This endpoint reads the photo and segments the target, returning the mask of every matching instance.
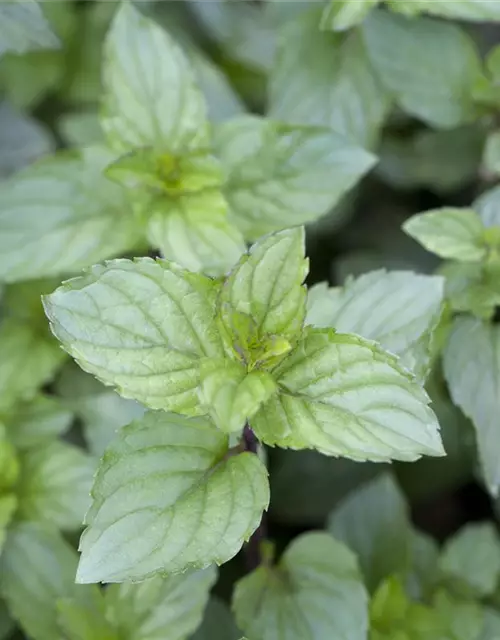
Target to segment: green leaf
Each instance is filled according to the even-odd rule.
[[[19,54],[32,50],[43,49],[57,49],[60,45],[59,39],[52,30],[36,0],[3,0],[0,5],[0,56],[8,50]]]
[[[124,428],[104,456],[93,487],[93,504],[86,518],[87,528],[79,544],[82,552],[77,578],[78,582],[117,582],[144,579],[157,573],[168,574],[182,572],[189,568],[204,568],[213,563],[222,564],[234,556],[256,528],[270,500],[266,469],[258,457],[250,453],[228,455],[228,439],[206,419],[181,417],[173,414],[151,413]]]
[[[4,494],[0,496],[0,555],[2,551],[8,534],[8,528],[16,512],[18,504],[16,496],[10,493],[8,494]],[[3,451],[1,454],[3,458]],[[0,632],[1,630],[1,624],[0,626]],[[1,632],[0,637],[2,637]]]
[[[166,32],[152,21],[144,17],[128,2],[123,2],[119,7],[105,42],[105,55],[103,71],[104,95],[104,106],[101,121],[102,127],[110,142],[119,150],[127,151],[134,147],[152,146],[173,152],[208,146],[208,125],[204,98],[197,86],[194,74],[182,50]]]
[[[470,312],[480,319],[489,320],[493,316],[496,306],[500,304],[500,283],[497,275],[494,270],[489,270],[485,264],[473,263],[447,262],[440,267],[439,273],[446,277],[445,295],[453,310]]]
[[[484,192],[473,204],[473,208],[479,215],[483,223],[486,228],[497,226],[500,226],[500,209],[499,205],[500,201],[500,185]]]
[[[427,18],[413,19],[379,10],[374,10],[362,27],[369,58],[385,87],[396,99],[401,108],[432,126],[440,128],[451,128],[472,120],[476,116],[472,95],[472,85],[480,69],[480,61],[472,39],[456,25]]]
[[[276,61],[271,71],[269,83],[270,99],[269,116],[279,121],[329,127],[363,146],[371,146],[376,142],[379,132],[388,112],[390,100],[376,75],[367,55],[360,35],[356,30],[346,35],[317,31],[322,9],[316,8],[298,16],[284,27],[280,35]]]
[[[239,640],[241,636],[234,622],[232,615],[223,601],[216,597],[212,597],[209,601],[206,609],[203,621],[201,625],[190,640]]]
[[[230,332],[234,333],[236,319],[240,316],[248,317],[250,323],[254,325],[257,336],[262,339],[266,336],[281,336],[287,339],[292,339],[300,333],[305,315],[306,290],[302,284],[308,272],[308,261],[305,257],[305,235],[303,227],[296,227],[267,236],[257,241],[232,270],[222,288],[220,298],[221,311],[223,321]]]
[[[55,335],[83,369],[93,374],[106,384],[116,386],[119,393],[125,397],[135,399],[149,407],[191,413],[199,411],[196,391],[199,381],[199,356],[223,357],[223,350],[219,330],[215,323],[217,285],[207,277],[189,273],[166,261],[144,258],[133,261],[123,260],[110,261],[104,266],[93,267],[85,276],[68,281],[43,301]]]
[[[150,216],[147,228],[147,235],[151,245],[159,248],[164,256],[173,260],[192,271],[202,271],[211,275],[220,275],[227,272],[235,263],[245,250],[245,246],[242,235],[227,219],[227,203],[219,189],[211,189],[179,197],[174,200],[158,199],[147,205]]]
[[[384,473],[346,497],[329,517],[328,530],[339,540],[343,542],[356,554],[367,585],[370,590],[376,589],[381,581],[392,574],[405,572],[409,568],[411,536],[408,508],[404,496],[391,475]]]
[[[403,12],[407,6],[412,15],[423,12],[450,19],[475,21],[482,22],[489,22],[500,21],[500,3],[496,0],[406,0],[402,2],[399,0],[391,0],[390,5],[393,10],[401,8]]]
[[[73,413],[58,399],[48,396],[38,395],[31,402],[19,404],[6,418],[9,438],[16,447],[20,449],[35,447],[43,444],[66,431],[69,427],[73,418]]]
[[[0,278],[9,282],[74,272],[95,262],[124,252],[134,247],[138,239],[138,229],[123,190],[102,175],[102,170],[110,159],[109,152],[100,148],[91,148],[78,157],[64,152],[38,162],[0,185]]]
[[[255,369],[249,372],[239,363],[228,360],[218,360],[212,359],[202,363],[201,372],[200,401],[210,415],[217,427],[227,433],[236,432],[244,427],[246,421],[252,418],[261,406],[265,402],[277,391],[277,387],[272,376],[268,372]]]
[[[215,149],[228,175],[225,190],[233,217],[247,238],[255,239],[266,233],[315,220],[329,211],[340,199],[375,164],[375,157],[331,130],[324,128],[282,124],[253,116],[245,116],[230,121],[219,126],[215,131]]]
[[[340,638],[347,640],[365,640],[367,632],[367,598],[354,553],[326,533],[309,533],[299,537],[288,547],[277,567],[264,565],[238,582],[233,595],[233,607],[238,625],[252,638],[263,640],[272,640],[285,637],[289,640],[303,640],[307,638]]]
[[[414,461],[423,455],[444,456],[437,419],[428,406],[429,398],[411,374],[399,367],[396,357],[382,350],[373,342],[354,335],[336,333],[332,330],[310,329],[292,353],[273,370],[273,376],[280,387],[280,393],[264,404],[250,424],[259,438],[267,444],[296,449],[313,448],[327,455],[342,456],[357,460],[387,461],[391,459]]]
[[[458,590],[471,597],[481,598],[490,595],[495,591],[500,575],[500,540],[493,524],[486,522],[466,525],[452,538],[446,543],[439,561],[439,566],[443,578]]]
[[[91,111],[82,111],[80,112],[72,112],[64,114],[60,117],[58,125],[60,134],[68,146],[80,147],[93,144],[101,143],[103,137],[97,112]]]
[[[0,179],[4,178],[32,162],[39,157],[53,150],[54,146],[52,136],[46,128],[28,115],[15,109],[9,102],[4,101],[0,103]]]
[[[24,451],[20,454],[21,472],[17,490],[19,501],[19,518],[53,524],[62,529],[73,530],[81,526],[90,501],[89,496],[94,470],[94,461],[77,447],[61,442],[56,441]]]
[[[425,377],[430,361],[432,338],[441,315],[444,290],[444,281],[443,277],[416,274],[409,271],[392,271],[378,270],[363,275],[356,279],[349,278],[343,288],[329,289],[320,284],[309,290],[307,322],[316,326],[334,327],[337,331],[355,333],[378,342],[387,350],[401,358],[401,363],[420,377]]]
[[[2,599],[0,602],[0,640],[8,640],[11,636],[15,628],[15,624],[10,615],[7,608],[5,603]]]
[[[56,600],[57,614],[57,622],[65,637],[71,640],[119,640],[118,634],[114,627],[106,618],[105,604],[102,592],[97,586],[80,586],[79,588],[88,591],[83,598],[74,598],[66,597]]]
[[[118,637],[125,637],[129,640],[165,640],[185,640],[200,625],[205,607],[209,596],[209,592],[217,577],[217,573],[213,566],[203,571],[191,572],[165,578],[157,577],[138,584],[111,585],[105,592],[106,614],[108,619],[112,621],[118,632]]]
[[[39,387],[51,380],[65,357],[55,341],[36,327],[31,326],[28,322],[23,322],[16,318],[6,318],[0,324],[0,349],[1,353],[0,366],[0,411],[5,411],[11,408],[18,401],[32,399]]]
[[[54,603],[58,598],[69,597],[78,590],[84,588],[75,586],[74,582],[77,560],[75,552],[55,530],[45,528],[38,524],[25,522],[17,524],[10,529],[7,541],[0,560],[0,589],[12,615],[18,622],[27,635],[34,640],[53,640],[60,637],[57,621],[57,611]]]
[[[440,590],[435,596],[433,600],[433,604],[436,611],[440,617],[443,625],[447,632],[447,637],[451,637],[454,640],[478,640],[483,624],[483,615],[480,607],[477,602],[457,599],[444,590]],[[429,640],[436,636],[429,636]]]
[[[470,209],[442,208],[411,216],[403,225],[404,231],[427,249],[443,258],[454,259],[463,262],[473,262],[482,260],[486,254],[486,246],[483,241],[484,228],[480,218],[476,212]]]
[[[444,371],[453,401],[473,422],[476,432],[481,468],[488,489],[493,496],[498,495],[500,484],[500,443],[497,416],[500,410],[499,402],[500,394],[500,326],[487,324],[471,317],[459,317],[454,320],[452,331],[444,352]]]
[[[435,540],[426,534],[414,529],[410,535],[410,544],[411,564],[409,573],[407,577],[407,589],[417,600],[424,600],[428,593],[429,589],[433,587],[436,580],[438,563],[439,549],[438,545]]]
[[[351,28],[363,22],[373,8],[379,4],[381,0],[360,0],[356,3],[349,0],[330,0],[329,4],[323,11],[320,24],[321,29],[335,31],[343,31]]]
[[[500,640],[500,614],[496,610],[488,608],[483,609],[484,615],[484,624],[482,632],[478,639],[479,640]]]
[[[500,131],[496,130],[489,133],[484,150],[483,161],[484,170],[490,175],[496,176],[496,175],[500,174]]]

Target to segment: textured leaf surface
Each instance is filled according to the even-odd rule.
[[[227,272],[236,262],[245,250],[245,244],[239,230],[227,219],[227,204],[221,192],[217,189],[212,189],[167,201],[158,201],[149,212],[151,216],[148,222],[148,238],[152,246],[159,248],[164,256],[175,261],[191,271],[200,271],[212,275],[221,275]]]
[[[470,261],[480,261],[486,254],[486,248],[482,238],[484,227],[478,214],[470,209],[462,209],[442,208],[413,216],[402,225],[405,232],[416,240],[428,250],[444,258],[457,260],[465,262]]]
[[[19,516],[24,519],[43,522],[68,530],[78,529],[81,525],[90,503],[90,490],[95,469],[94,461],[81,450],[76,447],[62,442],[55,441],[44,446],[28,449],[20,455],[21,471],[18,487],[19,507]]]
[[[200,400],[205,407],[215,423],[223,432],[230,433],[243,429],[246,421],[254,416],[260,407],[278,389],[273,378],[267,371],[254,370],[248,373],[244,367],[233,361],[221,360],[209,360],[202,365],[201,372]]]
[[[280,34],[276,62],[270,74],[270,116],[281,121],[329,127],[364,146],[371,146],[377,138],[379,130],[387,114],[390,100],[376,75],[367,55],[359,33],[355,31],[346,35],[318,32],[321,10],[315,9],[301,15],[286,25]]]
[[[389,92],[394,95],[401,107],[411,114],[436,127],[451,128],[473,119],[474,113],[471,91],[472,84],[480,68],[478,55],[469,36],[456,25],[423,17],[416,20],[385,11],[374,10],[362,27],[368,55],[377,73]]]
[[[35,0],[4,0],[0,5],[0,56],[7,52],[12,52],[21,54],[31,50],[44,49],[55,49],[59,47],[60,43],[58,38],[52,30],[39,5]]]
[[[404,496],[391,475],[384,473],[346,497],[329,517],[328,530],[339,540],[343,542],[356,554],[367,585],[371,590],[375,589],[384,578],[399,572],[405,572],[409,567],[411,536],[408,510]]]
[[[412,11],[419,12],[424,12],[441,17],[460,20],[466,20],[482,22],[489,22],[500,21],[500,2],[496,0],[412,0],[401,3],[396,0],[391,4],[395,10],[401,4],[407,5]]]
[[[172,574],[196,567],[203,568],[213,563],[221,564],[234,556],[256,528],[270,500],[266,469],[258,457],[250,453],[228,456],[228,439],[206,419],[196,418],[189,419],[169,414],[153,412],[124,428],[107,451],[99,469],[93,489],[94,502],[86,518],[87,528],[82,537],[80,546],[82,553],[77,578],[79,582],[118,582],[144,579],[157,573]]]
[[[203,95],[197,87],[194,75],[182,50],[162,28],[142,15],[130,3],[126,2],[119,7],[106,40],[103,72],[104,92],[104,107],[101,124],[109,140],[117,149],[128,150],[134,147],[153,146],[167,149],[173,152],[206,145],[208,141],[206,107]]]
[[[105,592],[106,617],[113,622],[119,638],[125,637],[129,640],[166,640],[185,640],[200,625],[210,590],[218,574],[213,566],[203,571],[192,572],[166,578],[156,577],[138,584],[111,585]]]
[[[263,640],[276,640],[283,637],[289,640],[314,640],[318,638],[334,638],[340,640],[365,640],[367,633],[367,597],[354,554],[346,547],[326,533],[310,533],[297,538],[288,548],[277,567],[262,566],[238,582],[233,597],[233,607],[238,625],[244,630],[248,637]]]
[[[39,387],[51,380],[65,357],[56,342],[26,322],[21,322],[15,318],[7,318],[0,325],[0,347],[1,351],[0,366],[0,410],[4,411],[8,409],[19,400],[29,400],[34,396]]]
[[[479,456],[483,474],[489,491],[494,495],[498,494],[500,483],[500,429],[497,418],[500,410],[500,328],[496,325],[490,325],[470,317],[459,317],[454,322],[451,334],[444,353],[444,370],[453,402],[472,420],[476,430]]]
[[[187,273],[170,262],[145,258],[134,261],[118,260],[91,269],[87,275],[67,282],[45,299],[45,308],[55,334],[83,369],[95,375],[106,384],[115,386],[122,396],[137,400],[149,407],[191,412],[197,411],[198,361],[200,356],[220,357],[222,353],[221,339],[215,323],[215,284],[208,277]]]
[[[137,227],[122,189],[105,178],[101,171],[109,160],[109,152],[95,148],[78,157],[64,153],[42,160],[0,184],[0,278],[9,281],[15,281],[74,272],[93,263],[126,251],[134,247],[139,239]]]
[[[255,325],[258,336],[273,335],[294,338],[300,330],[304,320],[306,291],[302,284],[308,272],[308,260],[304,258],[305,248],[305,235],[303,227],[296,227],[267,236],[256,242],[230,273],[221,291],[221,309],[223,320],[231,331],[233,323],[232,317],[235,313],[248,316]]]
[[[490,523],[467,524],[450,540],[446,544],[441,555],[439,564],[441,572],[446,579],[452,582],[457,582],[459,587],[465,588],[469,591],[468,595],[479,598],[491,595],[496,588],[500,574],[500,540],[495,527]]]
[[[10,529],[8,539],[0,560],[0,589],[13,616],[28,635],[35,640],[53,640],[60,637],[57,621],[57,612],[54,603],[58,598],[70,596],[78,588],[74,585],[77,557],[73,550],[57,532],[34,523],[19,523]]]
[[[312,221],[327,213],[340,199],[375,164],[375,157],[338,134],[325,128],[288,125],[252,116],[247,116],[232,120],[218,127],[215,136],[216,152],[228,174],[225,190],[232,214],[247,238],[255,239],[266,233]]]
[[[365,274],[356,279],[349,279],[343,288],[326,289],[321,283],[308,291],[308,314],[305,321],[317,326],[330,326],[341,332],[351,332],[379,342],[383,348],[400,357],[403,365],[418,375],[424,377],[428,367],[433,333],[440,318],[444,292],[444,281],[443,277],[421,275],[406,271],[390,271],[380,270]]]
[[[412,461],[423,455],[444,455],[437,419],[428,406],[429,398],[412,376],[399,367],[396,357],[381,350],[375,343],[353,335],[336,333],[332,330],[313,329],[308,331],[293,353],[273,371],[281,392],[266,402],[250,423],[258,437],[268,444],[294,448],[315,448],[326,455],[343,456],[358,460],[386,461],[392,459]]]

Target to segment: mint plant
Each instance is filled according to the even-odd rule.
[[[318,2],[61,2],[0,0],[0,640],[479,640],[500,637],[498,495],[500,473],[497,420],[499,367],[497,326],[500,269],[498,84],[500,3],[495,0],[322,0]]]

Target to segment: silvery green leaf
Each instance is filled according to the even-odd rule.
[[[349,278],[343,288],[328,289],[322,284],[316,285],[309,290],[307,322],[316,326],[333,327],[339,332],[354,333],[379,342],[383,348],[400,357],[402,364],[420,377],[425,377],[429,365],[433,335],[441,315],[444,292],[444,277],[417,274],[410,271],[391,271],[379,270],[370,272],[355,279]]]
[[[28,115],[15,109],[9,102],[3,100],[0,104],[0,179],[8,176],[43,155],[53,150],[54,146],[53,138],[46,128]]]
[[[262,640],[275,640],[279,638],[290,640],[303,640],[307,638],[336,638],[344,640],[366,640],[368,627],[367,596],[355,556],[349,549],[326,533],[309,533],[296,538],[285,552],[277,566],[263,565],[237,583],[233,596],[233,607],[238,625],[251,638]]]
[[[147,229],[147,235],[151,245],[160,249],[164,256],[175,261],[191,271],[200,271],[212,275],[220,275],[226,273],[235,263],[245,250],[245,245],[241,232],[227,219],[227,204],[219,189],[210,189],[168,200],[155,201],[149,211],[150,216]]]
[[[461,316],[454,320],[452,331],[444,351],[444,370],[453,402],[471,419],[475,427],[482,473],[489,491],[494,496],[498,495],[500,483],[500,444],[498,419],[500,392],[500,327],[482,321],[469,316]]]
[[[87,527],[80,541],[81,557],[77,577],[78,582],[117,582],[142,580],[157,574],[173,575],[194,568],[205,568],[214,563],[221,564],[233,557],[257,527],[269,501],[267,470],[256,454],[248,453],[228,455],[228,438],[206,418],[189,418],[161,412],[151,412],[121,430],[118,437],[108,449],[102,461],[92,490],[93,504],[86,518]]]
[[[80,527],[90,503],[89,495],[95,468],[94,461],[80,449],[72,445],[58,441],[53,441],[46,444],[24,450],[20,456],[20,479],[18,483],[19,517],[26,520],[42,522],[66,530],[74,530]]]
[[[13,52],[21,54],[31,50],[46,49],[56,49],[60,46],[60,42],[43,13],[38,3],[34,0],[3,0],[0,4],[0,56],[6,52]]]
[[[331,0],[322,13],[320,26],[323,30],[340,31],[344,31],[360,24],[368,15],[373,8],[380,3],[380,0],[360,0],[356,3],[349,0]]]
[[[118,8],[105,41],[103,70],[104,104],[101,125],[111,144],[119,150],[126,151],[136,147],[153,146],[175,152],[208,146],[208,125],[204,97],[197,85],[194,73],[183,51],[167,32],[154,22],[143,16],[130,2],[122,2]]]
[[[292,353],[273,370],[273,375],[280,388],[280,392],[263,405],[251,421],[251,425],[257,436],[268,444],[295,449],[314,448],[327,455],[342,456],[356,460],[387,461],[392,459],[413,461],[424,455],[439,456],[444,455],[437,418],[428,406],[430,401],[424,390],[409,372],[401,368],[396,357],[382,350],[376,343],[352,334],[338,334],[331,330],[309,329]]]
[[[327,529],[339,540],[343,542],[356,554],[367,585],[370,590],[375,590],[383,579],[397,573],[403,574],[409,569],[411,553],[411,532],[408,508],[404,495],[391,475],[384,473],[347,496],[330,515]]]
[[[290,125],[252,116],[244,116],[220,125],[215,131],[215,150],[227,173],[227,181],[224,189],[233,217],[247,238],[255,239],[264,234],[284,228],[313,221],[328,212],[348,190],[352,188],[375,163],[375,157],[329,129],[311,126]]]
[[[487,247],[483,240],[484,227],[478,214],[473,209],[447,208],[442,208],[414,215],[405,222],[403,226],[404,231],[427,249],[443,258],[452,259],[464,262],[474,262],[482,260],[486,254]]]
[[[303,227],[294,227],[259,239],[241,259],[229,275],[221,291],[220,299],[222,318],[229,330],[233,328],[233,314],[241,314],[248,317],[255,325],[258,336],[273,335],[294,338],[301,330],[305,314],[306,291],[302,284],[308,272],[308,261],[305,257],[305,235]]]
[[[188,572],[181,575],[164,578],[156,577],[137,584],[128,583],[110,586],[105,592],[105,606],[107,619],[112,621],[117,633],[117,637],[125,637],[129,640],[166,640],[186,640],[200,624],[210,591],[217,577],[217,572],[213,566],[205,570]]]
[[[500,21],[500,3],[496,0],[391,0],[390,5],[393,10],[407,11],[412,15],[422,12],[445,18],[457,20],[467,20],[481,22],[491,22]]]
[[[500,574],[500,539],[496,529],[492,523],[485,522],[466,525],[446,543],[439,560],[439,568],[443,578],[448,581],[458,589],[466,589],[469,596],[477,598],[482,598],[492,594],[496,588]]]
[[[137,400],[148,407],[195,414],[199,410],[196,390],[199,382],[199,357],[223,357],[223,349],[220,333],[215,321],[217,284],[205,276],[190,273],[167,261],[142,258],[134,261],[124,260],[109,261],[106,265],[92,267],[85,276],[68,281],[44,300],[45,308],[55,335],[83,369],[99,378],[105,384],[115,386],[122,396]]]
[[[479,215],[485,227],[490,228],[488,227],[500,226],[500,186],[497,186],[484,192],[473,204],[473,208]]]
[[[63,152],[40,161],[0,184],[0,278],[10,282],[74,272],[99,260],[122,253],[134,247],[140,239],[141,235],[128,204],[125,192],[102,175],[102,170],[110,160],[109,152],[100,148],[92,148],[78,155]]]
[[[326,126],[364,146],[371,146],[376,142],[379,132],[388,112],[390,99],[375,73],[367,55],[360,33],[354,31],[346,35],[318,31],[322,8],[302,13],[285,25],[279,36],[277,58],[270,75],[269,85],[270,97],[269,116],[277,120],[293,123]]]
[[[480,69],[479,57],[472,40],[458,25],[423,17],[415,19],[381,10],[374,10],[362,26],[364,40],[369,58],[378,75],[388,91],[395,97],[400,107],[434,127],[451,128],[473,120],[476,114],[472,96],[472,85]]]

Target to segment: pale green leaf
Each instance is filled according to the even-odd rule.
[[[282,336],[286,338],[294,338],[301,330],[305,315],[306,291],[302,284],[308,272],[308,260],[304,257],[305,249],[305,235],[303,227],[296,227],[267,236],[257,241],[232,270],[223,286],[220,297],[222,317],[228,329],[233,330],[233,314],[241,314],[248,317],[255,324],[257,335],[261,337],[268,335]]]
[[[230,57],[258,71],[268,71],[274,58],[275,42],[275,36],[274,32],[267,23],[263,7],[247,3],[207,2],[199,2],[191,0],[190,7],[206,31]]]
[[[489,490],[494,496],[498,495],[500,484],[500,429],[497,417],[500,411],[500,326],[491,325],[471,317],[462,316],[455,319],[452,331],[444,352],[444,371],[453,401],[472,421],[475,427],[480,461],[483,475]]]
[[[480,61],[472,39],[457,25],[426,18],[413,19],[376,9],[363,24],[362,28],[369,58],[382,82],[404,110],[434,127],[451,128],[474,119],[475,113],[472,95],[472,84],[480,69]]]
[[[246,249],[241,233],[227,220],[227,204],[221,192],[217,189],[210,189],[172,199],[156,199],[148,208],[150,217],[148,222],[147,233],[150,244],[160,249],[164,256],[175,261],[191,271],[202,271],[210,275],[220,275],[227,272],[235,263]]]
[[[241,635],[236,626],[232,616],[228,608],[223,601],[216,597],[211,597],[207,606],[202,624],[191,638],[191,640],[239,640]]]
[[[80,112],[71,112],[60,116],[58,125],[61,135],[66,143],[70,146],[79,147],[102,142],[103,136],[98,115],[95,111],[82,111]]]
[[[216,283],[204,276],[189,273],[166,261],[143,258],[135,261],[121,260],[110,261],[104,266],[93,267],[85,276],[68,281],[43,301],[55,335],[83,369],[93,374],[106,384],[115,386],[122,396],[137,400],[149,407],[191,413],[197,411],[198,361],[200,356],[220,357],[224,354],[221,339],[215,320]]]
[[[493,609],[489,608],[485,608],[483,611],[484,615],[484,620],[483,629],[481,634],[477,640],[500,640],[500,613]]]
[[[280,34],[277,58],[270,75],[270,99],[269,116],[277,120],[299,124],[326,126],[364,146],[371,146],[376,142],[379,132],[388,112],[390,100],[375,73],[367,56],[360,34],[354,31],[346,35],[317,31],[322,9],[315,8],[287,23]]]
[[[47,129],[37,121],[21,111],[16,110],[9,102],[3,100],[0,104],[0,179],[4,178],[27,165],[43,155],[54,149],[54,143],[52,137]]]
[[[378,342],[387,350],[401,358],[401,364],[421,377],[425,376],[429,364],[433,333],[440,319],[444,292],[444,279],[439,276],[429,276],[417,274],[407,271],[392,271],[378,270],[363,275],[356,279],[348,279],[343,288],[327,289],[321,284],[309,289],[307,322],[316,326],[333,327],[340,332],[355,333]]]
[[[354,553],[326,533],[309,533],[298,538],[288,547],[277,567],[263,565],[237,583],[233,597],[233,607],[238,625],[252,638],[263,640],[277,640],[283,638],[290,640],[312,640],[318,638],[333,638],[340,640],[364,640],[367,635],[367,597]]]
[[[32,326],[27,322],[23,322],[16,318],[6,318],[0,324],[0,411],[6,411],[19,400],[31,400],[40,387],[51,380],[64,360],[65,356],[55,341],[49,336],[40,331],[38,327]]]
[[[485,264],[468,262],[449,262],[442,264],[438,272],[446,278],[445,295],[454,311],[470,312],[480,319],[489,320],[494,315],[495,307],[500,304],[500,281],[494,270],[490,271]]]
[[[151,413],[124,428],[105,454],[96,478],[92,493],[94,501],[86,519],[88,527],[82,536],[80,547],[82,553],[77,578],[79,582],[117,582],[143,579],[158,573],[167,574],[182,572],[189,568],[204,568],[213,563],[222,564],[234,556],[257,527],[270,499],[266,468],[255,454],[245,453],[228,456],[228,438],[206,419],[181,417],[173,414]]]
[[[348,190],[352,188],[375,163],[375,157],[331,130],[324,128],[284,124],[252,116],[247,116],[231,120],[215,129],[215,152],[221,160],[228,176],[224,191],[227,197],[233,217],[247,238],[255,239],[266,233],[315,220],[329,211]]]
[[[2,552],[8,532],[8,528],[16,512],[18,504],[16,496],[12,493],[7,494],[3,493],[0,497],[0,554]],[[4,462],[3,458],[1,462]]]
[[[104,106],[101,121],[102,127],[109,140],[117,149],[127,151],[134,147],[153,146],[175,152],[181,152],[190,148],[206,147],[208,142],[208,125],[204,98],[197,86],[194,74],[182,50],[162,28],[144,16],[127,1],[119,6],[106,40],[103,68]]]
[[[474,202],[473,207],[475,211],[479,214],[485,227],[500,227],[500,185],[486,191]]]
[[[62,153],[40,161],[0,185],[0,278],[9,281],[24,280],[74,272],[95,262],[124,252],[134,247],[140,236],[124,191],[102,175],[102,170],[110,160],[109,152],[99,148],[93,148],[78,156]]]
[[[428,593],[428,589],[434,586],[436,579],[438,568],[438,564],[439,548],[437,543],[432,537],[417,530],[413,529],[410,533],[410,545],[411,563],[410,570],[407,577],[407,590],[414,598],[422,600]]]
[[[500,539],[494,525],[488,522],[469,524],[464,527],[447,542],[442,552],[439,562],[439,567],[443,578],[458,590],[463,589],[468,596],[480,598],[490,595],[494,592],[500,577]]]
[[[481,22],[491,22],[500,21],[500,4],[499,0],[392,0],[390,5],[393,10],[400,8],[404,11],[407,6],[412,15],[423,12],[445,18],[459,20],[467,20]]]
[[[404,573],[409,568],[411,549],[411,533],[408,509],[405,498],[391,475],[384,473],[346,497],[329,517],[328,530],[339,540],[343,542],[356,554],[367,585],[373,591],[383,579],[395,573]]]
[[[340,31],[344,31],[353,27],[361,23],[375,6],[379,4],[381,0],[358,0],[356,3],[351,0],[331,0],[324,10],[321,19],[320,26],[323,30]]]
[[[73,412],[56,397],[38,395],[31,402],[19,404],[8,416],[6,421],[9,438],[17,448],[21,449],[38,446],[59,435],[68,429],[73,419]]]
[[[243,428],[247,420],[251,419],[261,406],[265,402],[277,391],[277,387],[272,376],[268,372],[255,369],[249,372],[240,364],[234,361],[212,359],[203,363],[201,369],[200,401],[220,429],[227,433],[235,432]]]
[[[356,460],[387,461],[391,459],[413,461],[424,455],[439,456],[444,454],[436,417],[428,406],[429,398],[411,374],[400,367],[395,356],[381,350],[376,343],[354,335],[336,333],[332,330],[310,329],[292,353],[272,371],[281,392],[266,402],[250,422],[258,437],[268,444],[296,449],[314,448],[327,455],[342,456]]]
[[[404,231],[427,249],[443,258],[454,259],[463,262],[472,262],[479,261],[486,256],[486,246],[483,242],[483,234],[484,228],[480,218],[476,212],[471,209],[442,208],[415,215],[408,219],[403,226]]]
[[[57,49],[60,45],[59,39],[52,30],[39,5],[35,0],[3,0],[0,4],[0,56],[9,51],[21,54],[31,50],[46,49]]]
[[[203,571],[190,572],[177,576],[171,576],[166,578],[156,577],[138,584],[111,585],[105,592],[106,615],[113,623],[118,632],[118,637],[125,637],[129,640],[165,640],[184,640],[200,625],[210,590],[217,577],[217,573],[213,566]]]
[[[58,598],[69,597],[78,590],[86,588],[74,586],[74,579],[77,563],[76,553],[55,530],[45,528],[38,524],[25,522],[17,524],[10,529],[6,545],[0,560],[0,590],[8,605],[11,613],[28,636],[34,640],[54,640],[60,638],[57,622],[57,611],[54,603]]]
[[[21,471],[17,489],[19,501],[19,518],[53,524],[62,529],[71,530],[80,528],[90,503],[90,490],[95,469],[94,461],[80,449],[66,443],[55,441],[45,445],[23,451],[20,456]]]
[[[63,637],[69,640],[120,640],[118,633],[110,622],[106,618],[105,604],[102,590],[96,585],[90,586],[82,586],[78,588],[86,591],[85,597],[76,598],[64,597],[57,600],[55,604],[57,608],[57,623],[63,633]]]
[[[496,175],[500,174],[500,131],[496,130],[489,133],[484,150],[483,161],[483,166],[488,175],[496,176]]]

